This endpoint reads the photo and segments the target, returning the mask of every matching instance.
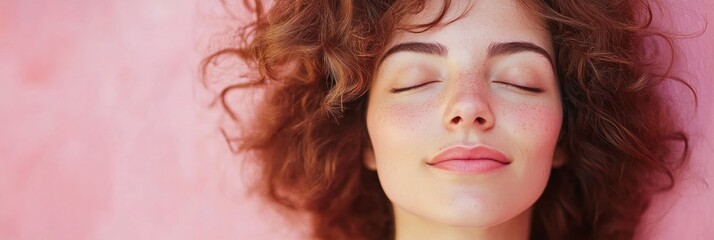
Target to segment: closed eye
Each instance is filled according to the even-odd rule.
[[[545,90],[538,88],[527,87],[510,83],[506,82],[498,81],[494,81],[494,83],[498,83],[503,85],[509,88],[514,88],[518,89],[523,90],[534,93],[541,93]]]
[[[390,90],[390,93],[398,93],[406,91],[423,86],[429,84],[437,82],[440,82],[438,81],[429,81],[431,82],[427,82],[417,85],[404,88],[394,88]]]

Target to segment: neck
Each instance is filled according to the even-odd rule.
[[[395,237],[396,240],[416,239],[432,239],[455,240],[467,239],[471,240],[478,239],[506,239],[525,240],[529,239],[530,231],[530,221],[532,213],[530,208],[519,215],[505,222],[489,227],[466,227],[452,226],[428,220],[412,214],[401,209],[395,207],[394,211],[396,232]]]

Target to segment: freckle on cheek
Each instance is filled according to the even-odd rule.
[[[511,113],[514,118],[518,119],[522,119],[520,126],[522,131],[533,132],[537,131],[540,132],[549,133],[560,129],[554,129],[555,121],[559,121],[556,111],[542,106],[535,106],[531,105],[529,106],[522,106],[518,108],[511,109]]]
[[[389,124],[391,126],[413,130],[414,130],[414,125],[418,120],[418,116],[424,112],[424,109],[419,107],[412,104],[406,104],[402,105],[396,105],[387,107],[386,109],[384,118]]]

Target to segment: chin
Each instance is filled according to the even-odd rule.
[[[504,201],[495,201],[486,203],[472,199],[456,199],[452,201],[450,209],[443,209],[440,211],[432,212],[433,220],[442,224],[454,227],[463,228],[487,228],[506,223],[510,221],[528,221],[531,214],[531,205],[520,206],[506,205],[503,204]]]
[[[487,228],[495,226],[506,222],[516,216],[504,215],[492,215],[474,214],[467,216],[457,216],[450,219],[444,223],[450,226],[462,228]]]

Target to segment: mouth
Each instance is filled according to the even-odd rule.
[[[510,164],[512,162],[501,152],[486,146],[467,147],[461,146],[456,146],[444,150],[427,163],[429,165],[433,167],[449,171],[468,173],[483,173],[504,167]]]

